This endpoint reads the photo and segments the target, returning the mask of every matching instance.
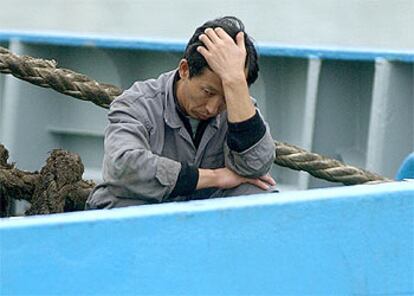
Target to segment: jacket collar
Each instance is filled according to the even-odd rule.
[[[176,128],[183,127],[183,124],[177,112],[175,104],[174,95],[174,77],[178,70],[174,70],[166,74],[168,75],[167,82],[165,86],[165,95],[164,118],[164,122],[169,126],[172,128]]]

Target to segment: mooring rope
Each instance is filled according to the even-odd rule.
[[[112,100],[123,92],[121,89],[115,86],[107,84],[102,84],[86,76],[67,69],[57,68],[57,63],[53,60],[47,60],[35,58],[27,56],[19,56],[0,46],[0,73],[10,74],[18,78],[42,87],[51,88],[63,94],[71,96],[85,101],[89,101],[103,108],[108,108]],[[281,142],[275,141],[276,156],[275,163],[278,165],[290,168],[296,170],[303,170],[316,177],[334,182],[340,182],[346,185],[360,184],[373,181],[392,181],[386,178],[359,168],[347,165],[337,160],[328,158],[305,150],[296,146]]]
[[[311,153],[299,147],[289,144],[275,141],[276,155],[275,163],[280,166],[282,166],[297,170],[302,170],[307,172],[315,177],[334,182],[340,182],[346,185],[353,185],[376,181],[391,181],[391,180],[365,170],[353,166],[347,165],[342,162],[319,155],[315,153]]]
[[[39,59],[27,56],[20,56],[13,53],[3,47],[0,47],[0,73],[11,74],[16,77],[42,87],[51,88],[63,94],[71,96],[81,100],[90,101],[101,107],[108,108],[110,103],[114,98],[122,93],[121,89],[115,86],[107,84],[101,84],[85,75],[77,73],[71,70],[61,68],[57,68],[57,63],[53,60],[49,60]]]

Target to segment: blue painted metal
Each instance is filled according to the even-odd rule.
[[[155,295],[234,295],[245,294],[290,295],[319,294],[330,295],[347,294],[370,295],[414,295],[414,182],[402,182],[389,184],[323,189],[221,199],[125,208],[108,211],[82,212],[0,221],[1,252],[1,295],[33,294],[94,295],[150,294]]]
[[[414,179],[414,152],[407,156],[407,157],[403,162],[397,173],[396,178],[396,180],[410,179]]]
[[[110,37],[94,35],[84,35],[74,34],[54,33],[50,32],[46,33],[17,31],[0,31],[0,41],[16,40],[27,43],[40,44],[45,44],[69,46],[80,47],[84,46],[104,48],[127,49],[131,49],[157,51],[183,52],[185,45],[183,42],[174,40],[160,40],[154,39],[115,37]]]
[[[26,43],[59,45],[70,46],[85,46],[105,48],[128,49],[158,51],[181,52],[184,50],[186,42],[179,40],[154,39],[114,37],[95,35],[84,35],[53,32],[36,32],[14,31],[0,31],[0,41],[18,40]],[[263,56],[276,56],[302,58],[314,58],[344,60],[358,60],[373,61],[377,59],[384,59],[392,61],[410,62],[414,61],[414,51],[380,51],[372,49],[355,49],[333,48],[309,47],[287,46],[280,46],[275,44],[263,43],[258,43],[258,51]]]

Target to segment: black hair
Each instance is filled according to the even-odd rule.
[[[191,77],[201,75],[205,68],[209,68],[208,64],[204,57],[197,51],[197,46],[205,46],[199,39],[199,36],[204,33],[205,29],[220,27],[234,40],[236,40],[236,35],[240,32],[244,32],[244,38],[246,50],[246,66],[248,71],[246,80],[249,86],[257,80],[259,68],[258,63],[258,55],[252,40],[245,31],[244,24],[237,17],[231,16],[227,16],[208,21],[201,26],[197,28],[187,45],[184,53],[184,57],[187,61],[189,66],[189,76]]]

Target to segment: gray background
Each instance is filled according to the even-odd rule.
[[[225,15],[236,15],[244,21],[249,32],[257,41],[296,45],[346,47],[359,47],[381,49],[414,50],[414,0],[408,0],[279,0],[275,1],[257,0],[211,0],[207,1],[193,0],[155,0],[151,1],[135,0],[9,0],[1,0],[0,19],[0,30],[42,30],[65,31],[80,33],[94,33],[121,36],[188,39],[194,28],[208,19]]]

